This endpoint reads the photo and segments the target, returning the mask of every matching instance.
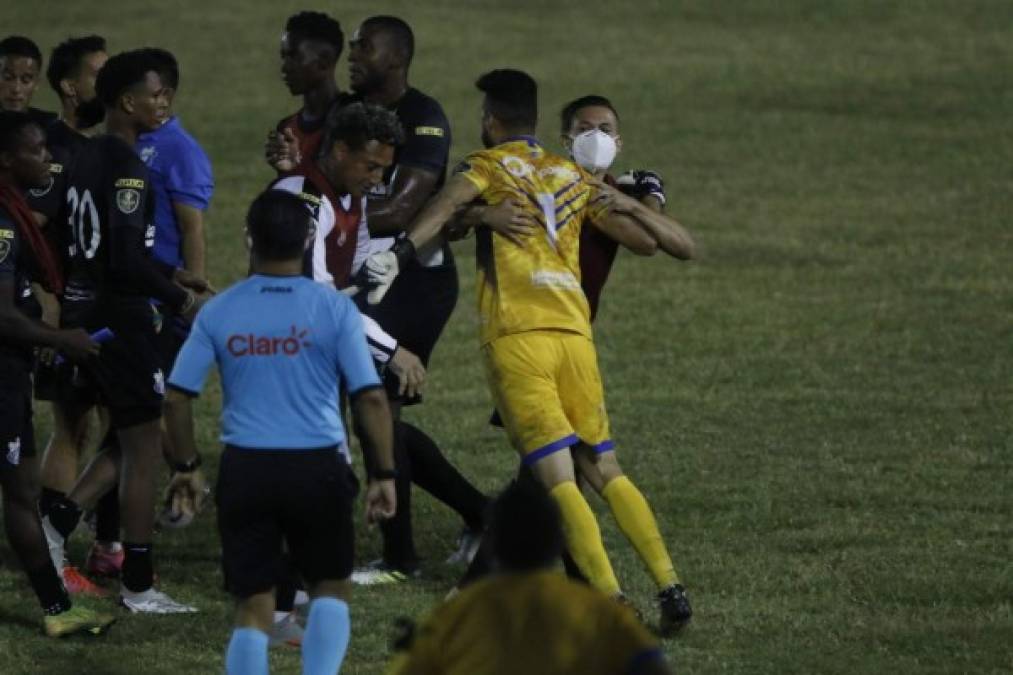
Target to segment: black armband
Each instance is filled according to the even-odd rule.
[[[175,473],[190,473],[199,468],[202,464],[201,456],[198,453],[194,458],[187,462],[178,462],[172,464],[172,468]]]
[[[371,480],[394,480],[397,476],[397,471],[394,469],[376,469],[371,472]]]

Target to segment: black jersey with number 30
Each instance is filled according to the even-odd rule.
[[[116,238],[125,237],[144,249],[140,253],[149,257],[154,241],[153,211],[154,205],[147,168],[129,144],[114,135],[103,135],[90,140],[79,149],[67,173],[64,212],[68,235],[70,265],[64,298],[71,302],[93,302],[122,311],[136,308],[146,315],[151,315],[146,295],[115,272],[114,256],[122,252]]]

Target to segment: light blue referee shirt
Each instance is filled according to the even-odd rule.
[[[346,438],[339,413],[339,385],[343,381],[350,394],[381,384],[367,346],[361,316],[352,302],[344,295],[304,277],[254,275],[214,297],[200,311],[169,378],[169,385],[196,396],[201,390],[211,366],[218,363],[223,387],[222,442],[251,449],[308,449],[339,445]]]

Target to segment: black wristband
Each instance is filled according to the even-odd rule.
[[[397,471],[394,469],[378,469],[371,472],[371,479],[376,480],[394,480],[397,476]]]
[[[187,462],[173,463],[172,468],[175,473],[190,473],[194,471],[202,465],[201,455],[197,454],[194,458]]]
[[[414,243],[403,233],[396,241],[391,250],[394,254],[398,262],[399,270],[404,270],[406,265],[416,257],[416,249]]]

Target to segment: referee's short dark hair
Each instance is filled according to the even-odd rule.
[[[386,15],[381,15],[368,18],[362,23],[363,27],[370,26],[388,35],[402,58],[401,66],[408,68],[413,58],[415,43],[413,31],[405,21],[397,17]]]
[[[247,213],[246,223],[247,231],[250,237],[252,251],[258,258],[273,261],[283,261],[301,258],[305,249],[305,244],[314,226],[311,213],[302,199],[291,192],[281,190],[269,189],[260,194],[252,203]]]
[[[60,87],[60,81],[76,77],[79,73],[83,59],[89,54],[106,51],[106,41],[103,37],[95,35],[67,39],[52,50],[46,73],[47,80],[54,91],[62,98],[64,95]]]
[[[537,97],[537,84],[531,76],[519,70],[507,69],[497,69],[484,74],[476,82],[476,87],[486,95],[486,110],[510,130],[534,130],[537,125],[538,112]]]
[[[343,50],[344,42],[344,36],[339,22],[325,13],[312,11],[302,11],[288,18],[285,27],[285,31],[302,40],[307,39],[323,43],[331,47],[334,51],[334,57],[335,61],[339,58]]]
[[[25,57],[33,59],[37,62],[40,69],[43,63],[43,58],[41,52],[35,42],[24,36],[16,35],[12,35],[0,40],[0,58],[8,56]]]
[[[561,122],[561,132],[567,135],[578,111],[587,107],[604,107],[610,110],[615,115],[617,122],[619,119],[619,114],[609,99],[603,96],[597,95],[588,95],[576,99],[566,104],[562,109],[560,114]]]
[[[114,107],[119,99],[126,91],[143,82],[150,71],[161,75],[161,63],[145,50],[140,49],[120,53],[110,58],[99,72],[96,81],[96,95],[108,109]]]
[[[360,150],[370,141],[374,140],[385,145],[398,146],[404,142],[404,133],[400,122],[394,112],[380,105],[362,102],[356,102],[345,106],[333,108],[328,115],[325,125],[324,140],[321,146],[322,155],[329,153],[336,142],[342,141],[353,151]]]
[[[491,506],[489,530],[493,558],[502,570],[513,572],[533,571],[551,566],[559,557],[563,549],[563,534],[559,508],[540,483],[534,480],[520,480],[514,482],[504,490]]]

